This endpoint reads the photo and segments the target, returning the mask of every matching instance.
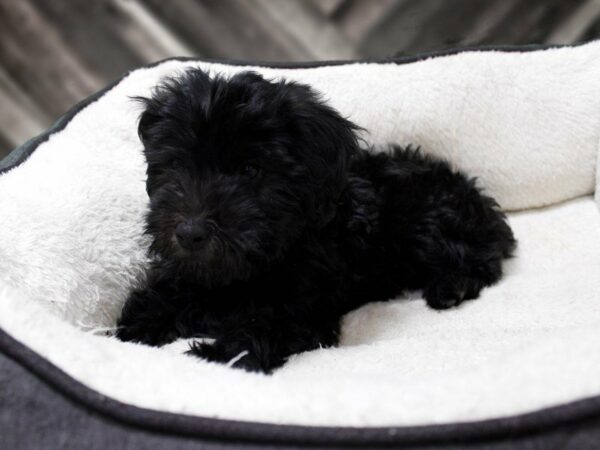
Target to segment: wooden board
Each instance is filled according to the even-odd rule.
[[[62,0],[0,0],[0,157],[14,147],[46,127],[71,106],[131,68],[172,56],[196,56],[258,60],[315,60],[390,56],[466,45],[544,43],[569,43],[600,37],[600,4],[596,0],[336,0]]]

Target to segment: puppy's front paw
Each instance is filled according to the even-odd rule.
[[[225,364],[231,367],[240,368],[252,372],[259,372],[270,373],[275,368],[282,364],[283,360],[280,364],[273,364],[264,358],[260,358],[255,354],[245,349],[237,343],[224,343],[221,339],[212,344],[197,342],[192,343],[187,354],[194,355],[206,360]]]
[[[116,332],[116,336],[119,340],[129,342],[136,342],[152,346],[159,346],[174,341],[178,336],[174,330],[150,326],[148,324],[138,323],[125,325],[120,324]]]
[[[423,295],[428,305],[434,309],[441,310],[457,306],[465,300],[474,299],[478,297],[480,292],[484,285],[480,280],[469,278],[448,278],[444,279],[436,280],[424,289]]]

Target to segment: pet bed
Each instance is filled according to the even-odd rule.
[[[316,447],[495,448],[591,448],[600,441],[600,211],[595,200],[600,122],[600,41],[572,47],[523,47],[471,49],[374,62],[333,62],[298,64],[272,64],[173,59],[135,70],[73,108],[48,131],[17,148],[0,165],[0,434],[3,448],[225,448]],[[159,348],[120,342],[108,335],[130,290],[143,280],[148,240],[143,234],[146,207],[145,164],[136,128],[141,106],[131,97],[149,94],[160,79],[194,66],[225,75],[251,69],[273,79],[283,77],[310,84],[335,108],[368,131],[361,136],[369,143],[414,144],[479,178],[479,182],[505,209],[520,245],[515,257],[506,263],[502,282],[483,291],[481,298],[442,313],[428,309],[417,291],[392,302],[370,304],[344,317],[341,347],[298,354],[271,376],[231,369],[184,355],[185,341]]]

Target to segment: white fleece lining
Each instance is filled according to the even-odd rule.
[[[596,164],[596,179],[595,198],[597,204],[600,209],[600,140],[599,138],[598,145],[598,150]],[[599,122],[599,126],[600,128],[600,124]]]
[[[288,424],[370,426],[445,423],[511,415],[600,394],[600,353],[596,349],[600,333],[600,213],[593,200],[599,136],[600,88],[600,42],[583,46],[526,53],[476,52],[437,58],[405,65],[357,64],[306,69],[255,69],[270,77],[282,76],[309,83],[321,91],[334,107],[371,132],[364,138],[374,143],[416,144],[480,178],[481,183],[507,210],[530,209],[509,216],[520,244],[517,257],[506,264],[506,278],[475,301],[443,314],[427,309],[417,292],[408,299],[369,305],[345,317],[341,347],[299,354],[272,377],[246,373],[181,355],[181,342],[158,350],[80,331],[82,327],[112,327],[129,290],[143,279],[148,241],[141,234],[147,199],[144,187],[145,165],[135,130],[139,109],[129,96],[146,95],[161,77],[195,65],[226,74],[250,68],[173,61],[133,72],[101,98],[78,113],[66,128],[41,145],[27,162],[0,178],[0,327],[91,388],[122,401],[159,410],[223,418]],[[581,196],[585,197],[545,208],[533,209]]]
[[[289,424],[367,426],[430,424],[474,420],[511,415],[600,394],[600,303],[597,296],[600,291],[600,213],[590,197],[541,210],[511,214],[510,221],[521,244],[516,258],[506,264],[507,274],[500,284],[483,292],[482,298],[447,312],[431,311],[417,295],[396,301],[369,305],[345,317],[341,347],[299,354],[272,376],[250,374],[182,355],[182,342],[160,349],[131,344],[83,332],[45,311],[38,303],[8,290],[0,292],[0,327],[80,381],[106,395],[131,404],[161,410],[212,417]]]

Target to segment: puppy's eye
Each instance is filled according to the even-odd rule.
[[[259,175],[261,171],[261,169],[260,168],[256,166],[251,164],[248,164],[243,167],[243,173],[249,177],[253,178]]]
[[[182,161],[178,159],[175,159],[171,161],[170,165],[173,170],[177,170],[182,168],[183,166],[183,165]]]

